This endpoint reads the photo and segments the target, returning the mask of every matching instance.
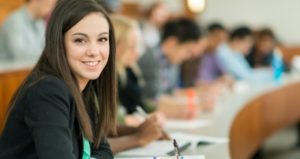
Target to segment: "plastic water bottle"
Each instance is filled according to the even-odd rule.
[[[282,78],[284,69],[284,65],[283,61],[282,56],[280,53],[276,52],[275,51],[272,59],[273,76],[273,81],[277,83],[281,83],[282,82]]]

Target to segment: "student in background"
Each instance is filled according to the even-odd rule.
[[[115,47],[114,32],[110,20],[104,10],[92,0],[61,0],[54,10],[47,26],[45,48],[37,64],[28,77],[20,87],[12,99],[3,131],[0,138],[0,158],[30,158],[51,159],[55,158],[66,159],[75,159],[82,158],[86,159],[92,157],[99,159],[112,159],[113,155],[107,142],[106,137],[109,132],[115,132],[116,114],[115,59]]]
[[[125,124],[134,125],[131,123],[127,123],[129,122],[129,118],[134,122],[136,127],[131,127],[123,125],[118,125],[117,132],[118,136],[111,136],[108,140],[111,146],[113,153],[117,153],[128,149],[140,146],[144,146],[157,139],[162,138],[167,139],[163,135],[161,127],[157,117],[153,115],[145,120],[141,121],[140,118],[135,118],[132,114],[136,112],[138,106],[145,106],[142,97],[141,89],[143,80],[140,76],[140,72],[136,62],[138,58],[138,51],[137,47],[138,41],[138,32],[139,30],[137,22],[131,19],[124,16],[118,15],[111,16],[113,24],[115,30],[116,42],[116,62],[118,78],[119,105],[124,107],[128,115],[125,115]]]
[[[272,65],[272,61],[274,58],[274,56],[281,56],[281,52],[278,47],[277,49],[276,46],[276,38],[274,34],[271,29],[267,28],[263,28],[255,33],[254,36],[254,45],[250,51],[249,54],[246,55],[246,58],[249,64],[252,68],[265,67],[271,67]]]
[[[115,28],[116,42],[116,49],[117,53],[116,62],[118,78],[118,89],[120,104],[125,107],[127,113],[131,114],[135,112],[138,105],[145,109],[145,105],[142,98],[142,88],[145,83],[140,70],[136,63],[139,57],[138,48],[138,32],[139,30],[137,22],[129,18],[119,15],[113,15],[112,18],[113,24]]]
[[[157,109],[167,114],[167,117],[182,117],[187,116],[188,112],[184,104],[178,101],[179,97],[177,98],[172,97],[172,93],[178,88],[179,82],[179,70],[178,66],[185,60],[189,57],[197,42],[200,37],[200,31],[198,25],[194,21],[183,18],[179,18],[166,23],[162,30],[162,37],[160,47],[154,49],[149,48],[142,56],[139,60],[138,63],[142,71],[143,76],[145,80],[145,86],[142,92],[145,99],[152,101],[164,101],[160,104],[156,104],[158,105]],[[167,97],[165,98],[159,98],[161,97]],[[161,96],[166,95],[168,96]]]
[[[160,42],[161,34],[161,30],[165,23],[169,20],[170,16],[170,13],[166,5],[162,2],[157,1],[149,7],[149,8],[146,12],[144,21],[142,21],[141,25],[143,34],[144,36],[144,40],[146,47],[148,47],[153,48],[158,46]]]
[[[219,46],[216,51],[217,55],[217,59],[226,72],[234,78],[238,80],[259,81],[268,81],[272,79],[272,75],[271,72],[266,71],[252,70],[252,69],[246,60],[244,56],[249,52],[253,44],[253,42],[252,31],[247,27],[242,26],[235,29],[231,32],[230,37],[228,43],[225,43]]]
[[[195,47],[187,60],[184,61],[180,66],[180,87],[183,88],[193,87],[196,85],[197,81],[197,73],[199,70],[199,65],[202,58],[204,52],[208,45],[208,41],[209,43],[207,36],[202,36],[198,41]]]
[[[227,41],[228,34],[226,29],[225,28],[225,27],[218,23],[213,23],[208,26],[207,32],[208,31],[207,37],[208,45],[205,51],[200,60],[200,62],[198,66],[197,79],[197,84],[207,84],[215,81],[220,79],[225,73],[224,69],[221,66],[216,57],[216,51],[219,46],[223,43]]]
[[[41,54],[44,47],[44,37],[46,26],[45,20],[46,18],[54,7],[56,3],[56,0],[26,0],[25,4],[20,8],[7,17],[1,26],[0,31],[0,59],[11,60],[15,60],[19,59],[24,60],[28,59],[31,60],[37,59]]]

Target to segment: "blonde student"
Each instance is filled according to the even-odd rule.
[[[63,0],[59,1],[50,18],[46,33],[46,38],[45,47],[39,60],[33,70],[20,87],[11,101],[5,125],[0,138],[0,158],[18,159],[22,158],[57,159],[99,158],[104,159],[114,158],[109,145],[106,140],[106,136],[108,132],[115,131],[116,105],[115,68],[115,45],[113,29],[110,20],[104,10],[95,1],[89,0]]]
[[[118,78],[118,83],[119,101],[120,105],[124,106],[128,114],[130,114],[136,111],[136,105],[143,105],[142,99],[139,91],[140,87],[139,80],[136,74],[132,69],[138,69],[135,64],[138,58],[138,37],[137,30],[138,32],[138,27],[135,21],[131,19],[124,16],[118,15],[114,15],[110,18],[112,18],[113,25],[115,29],[116,43],[116,62]],[[157,116],[153,115],[145,120],[146,121],[141,121],[131,115],[125,115],[125,123],[132,126],[120,125],[118,127],[118,136],[113,136],[109,138],[109,142],[114,153],[116,153],[132,148],[146,145],[158,139],[167,139],[166,134],[162,130],[159,120]],[[126,119],[131,119],[131,123]]]

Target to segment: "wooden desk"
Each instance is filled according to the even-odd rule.
[[[300,121],[300,82],[297,82],[267,93],[260,96],[256,98],[249,103],[239,112],[235,118],[231,128],[230,135],[230,151],[232,159],[247,159],[251,157],[256,151],[266,140],[270,136],[281,129],[287,127]]]
[[[280,49],[282,50],[284,59],[288,64],[290,64],[294,56],[300,55],[300,46],[281,46]]]

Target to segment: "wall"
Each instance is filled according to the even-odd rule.
[[[205,11],[202,15],[199,15],[198,20],[205,24],[217,20],[223,22],[224,25],[231,27],[242,24],[247,24],[254,28],[258,28],[264,26],[270,26],[276,33],[280,41],[286,44],[291,45],[300,45],[300,0],[207,0],[207,7]]]

